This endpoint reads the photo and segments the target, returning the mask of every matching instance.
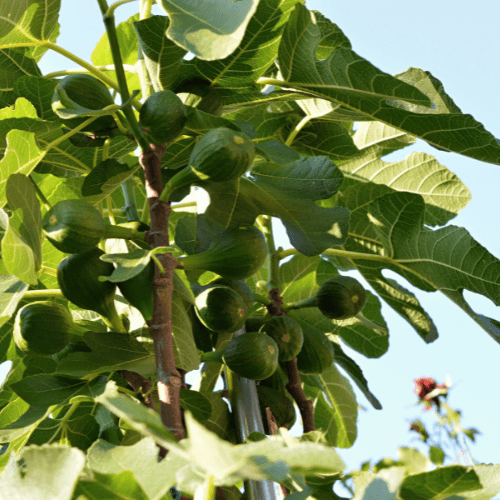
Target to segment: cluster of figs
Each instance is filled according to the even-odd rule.
[[[201,361],[223,363],[239,376],[259,381],[258,392],[262,404],[271,407],[278,424],[290,427],[295,419],[293,407],[285,389],[286,377],[278,365],[296,358],[299,371],[306,374],[321,373],[332,364],[334,357],[333,345],[323,333],[312,330],[303,331],[298,321],[289,315],[251,317],[255,310],[252,292],[244,280],[255,274],[263,265],[268,255],[266,241],[261,231],[252,225],[228,227],[213,238],[209,247],[201,252],[177,259],[186,271],[210,271],[220,276],[204,286],[192,282],[195,301],[192,317],[194,337],[198,347],[203,353]],[[106,260],[104,251],[98,246],[106,238],[120,238],[144,243],[147,226],[137,221],[111,226],[93,205],[82,199],[70,199],[58,202],[45,213],[42,224],[45,237],[60,251],[69,254],[60,263],[57,270],[57,279],[61,292],[67,300],[79,308],[96,312],[111,331],[127,333],[126,321],[118,313],[115,306],[115,294],[118,288],[122,296],[149,321],[153,318],[153,284],[155,263],[151,259],[141,272],[128,280],[116,283],[105,279],[115,271],[114,263]],[[15,319],[14,338],[18,349],[35,356],[52,356],[58,361],[68,352],[87,349],[83,335],[89,330],[102,331],[102,324],[97,329],[94,322],[74,320],[64,301],[46,300],[28,303],[19,310]],[[250,168],[255,156],[255,149],[251,140],[241,131],[223,127],[209,131],[200,137],[193,148],[188,165],[170,178],[162,195],[163,201],[168,201],[175,190],[187,185],[206,182],[224,182],[240,177]],[[95,112],[115,104],[107,87],[94,77],[84,74],[76,74],[63,78],[57,85],[53,98],[53,108],[69,129],[82,125]],[[139,124],[152,144],[170,143],[181,135],[188,118],[188,109],[176,94],[170,91],[162,91],[151,95],[144,103],[140,111]],[[366,302],[366,292],[357,280],[347,276],[338,275],[324,282],[314,296],[293,304],[287,304],[287,310],[315,307],[328,318],[338,320],[351,318],[360,312]],[[93,141],[119,134],[119,113],[99,117],[79,132]],[[222,351],[214,350],[218,335],[236,332],[244,326],[247,332],[232,339]]]

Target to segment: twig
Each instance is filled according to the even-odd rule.
[[[152,395],[151,390],[153,386],[152,382],[141,375],[135,372],[130,371],[126,370],[119,370],[118,372],[121,377],[129,384],[136,393],[141,393],[144,399],[144,404],[149,408],[156,411],[156,409]]]
[[[297,364],[297,360],[295,357],[293,360],[285,362],[284,365],[289,380],[286,386],[287,389],[297,404],[302,417],[304,433],[310,432],[316,430],[314,419],[314,409],[313,402],[306,397],[301,385]]]

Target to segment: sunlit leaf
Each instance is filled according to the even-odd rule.
[[[177,471],[174,461],[164,460],[158,463],[158,448],[152,439],[144,438],[134,445],[128,446],[116,446],[103,439],[97,440],[88,452],[88,464],[91,469],[102,474],[118,474],[124,471],[131,471],[139,484],[149,498],[161,498],[176,482],[175,476]]]
[[[7,48],[13,45],[18,46],[24,44],[31,49],[26,52],[28,56],[36,60],[48,49],[43,42],[53,42],[58,33],[58,18],[60,6],[60,0],[20,0],[15,2],[2,2],[0,5],[0,49]]]
[[[0,161],[0,206],[4,206],[7,201],[6,196],[6,184],[9,177],[13,174],[17,174],[29,175],[46,154],[36,145],[34,133],[17,130],[11,130],[7,135],[7,148],[4,156]]]
[[[172,20],[167,32],[168,37],[187,50],[193,53],[200,59],[210,61],[227,58],[238,46],[244,35],[248,24],[257,7],[259,0],[241,0],[237,2],[230,0],[198,0],[190,3],[188,10],[180,0],[160,0],[159,4]]]
[[[79,476],[85,465],[85,454],[76,448],[71,448],[67,446],[51,445],[44,445],[40,447],[33,446],[22,451],[20,455],[12,455],[5,469],[0,475],[0,480],[2,484],[2,491],[0,495],[1,499],[16,498],[36,498],[40,500],[71,500],[75,486],[78,481]]]
[[[0,275],[0,326],[6,323],[13,315],[24,293],[27,289],[27,284],[12,275]]]

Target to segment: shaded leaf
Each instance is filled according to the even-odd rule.
[[[466,230],[460,227],[448,226],[432,232],[423,226],[425,205],[421,196],[409,193],[395,193],[386,195],[373,201],[369,207],[369,214],[374,222],[373,227],[384,247],[383,253],[399,265],[403,266],[441,291],[473,317],[462,294],[464,288],[490,298],[496,305],[500,305],[500,261],[474,240]]]
[[[271,140],[269,141],[259,142],[256,148],[257,153],[263,155],[267,160],[281,165],[285,165],[299,160],[300,156],[294,149],[290,148],[279,141],[275,140]]]
[[[236,443],[236,439],[234,429],[233,417],[229,410],[228,404],[224,400],[221,393],[205,392],[203,395],[209,400],[212,407],[211,416],[202,423],[203,426],[217,435],[222,439]]]
[[[295,150],[301,153],[313,156],[325,155],[333,161],[338,161],[342,162],[358,155],[359,153],[348,130],[341,124],[337,122],[331,122],[320,120],[315,120],[301,130],[294,141],[293,146]]]
[[[37,444],[38,445],[60,441],[65,444],[69,444],[84,451],[87,450],[98,437],[100,432],[100,427],[92,415],[88,414],[66,420],[62,419],[47,418],[40,422],[28,440],[27,445]]]
[[[240,127],[232,121],[225,118],[213,115],[199,110],[195,108],[188,107],[188,118],[184,128],[196,134],[203,134],[214,128],[223,127],[238,131],[241,131]]]
[[[424,223],[430,226],[443,225],[453,218],[466,206],[472,197],[470,192],[457,176],[441,164],[433,157],[424,153],[413,153],[403,160],[395,162],[385,162],[369,155],[357,158],[341,165],[340,168],[345,177],[344,189],[354,185],[358,182],[371,182],[389,187],[386,192],[391,192],[392,190],[420,194],[424,199],[426,206]]]
[[[287,125],[290,115],[290,111],[282,112],[274,112],[269,109],[269,102],[260,103],[256,102],[252,107],[246,107],[234,112],[225,114],[225,117],[234,120],[251,124],[257,134],[258,139],[255,143],[256,147],[260,147],[263,141],[271,141],[277,138],[278,132],[281,128]],[[291,149],[290,156],[294,150],[285,146],[282,142],[275,141],[285,149]],[[261,93],[260,101],[265,100],[266,96]],[[295,152],[295,157],[290,162],[296,160],[300,158]],[[288,162],[284,163],[280,161],[276,163],[285,164]]]
[[[148,500],[148,497],[136,480],[133,473],[129,471],[124,471],[118,474],[107,474],[93,473],[93,481],[82,479],[78,482],[75,492],[77,496],[83,495],[90,500],[100,500],[105,498],[109,500]]]
[[[174,290],[172,298],[172,313],[173,335],[174,350],[176,366],[184,370],[189,371],[195,370],[199,368],[199,361],[198,354],[192,331],[191,320],[189,314],[190,303],[186,301],[185,295],[180,291],[180,286],[174,283]]]
[[[52,120],[56,119],[56,115],[52,110],[51,104],[52,98],[57,82],[53,80],[49,80],[40,76],[24,76],[16,80],[14,89],[17,96],[27,99],[35,107],[38,117],[43,120]]]
[[[360,313],[354,317],[346,320],[332,320],[333,326],[332,333],[337,335],[351,348],[369,358],[379,358],[389,350],[389,337],[386,323],[381,313],[381,303],[377,296],[366,290],[366,302]]]
[[[166,16],[160,16],[156,15],[133,23],[136,33],[139,45],[143,53],[147,68],[155,91],[163,90],[170,87],[170,83],[174,81],[180,69],[182,60],[187,52],[184,48],[178,46],[165,35],[171,20]]]
[[[318,26],[319,26],[322,38],[320,40],[316,55],[318,59],[323,59],[327,58],[335,47],[342,46],[349,48],[351,48],[351,44],[349,40],[338,26],[332,22],[321,13],[318,11],[313,11]]]
[[[83,381],[57,375],[52,375],[40,374],[24,378],[21,380],[10,384],[9,387],[17,394],[28,403],[33,406],[44,406],[46,407],[57,404],[66,404],[73,398],[80,395],[95,397],[104,392],[105,384],[102,380],[96,379],[92,381]]]
[[[175,234],[175,243],[185,254],[190,255],[195,254],[197,239],[197,220],[195,214],[188,214],[190,215],[185,215],[177,222]]]
[[[326,439],[331,446],[343,448],[348,448],[352,446],[357,436],[357,404],[355,396],[347,379],[340,374],[333,364],[328,370],[319,375],[301,375],[301,380],[308,386],[305,393],[314,397],[314,419],[317,429],[324,431]]]
[[[212,413],[212,406],[208,398],[199,392],[191,390],[181,389],[180,394],[180,403],[182,408],[191,412],[196,420],[201,421],[201,422],[209,419]]]
[[[461,114],[448,101],[446,107],[435,103],[436,95],[435,84],[429,91],[428,86],[418,85],[414,78],[410,78],[412,85],[405,82],[405,77],[397,78],[381,71],[347,47],[336,47],[327,59],[320,61],[316,60],[316,52],[321,36],[321,32],[312,15],[303,5],[298,4],[290,17],[281,41],[279,54],[280,68],[285,81],[282,87],[287,87],[287,81],[294,89],[310,91],[316,96],[325,98],[359,112],[371,119],[380,121],[421,138],[435,146],[483,161],[500,164],[500,145],[493,135],[487,132],[481,124],[470,115]],[[432,99],[435,108],[429,107]],[[443,101],[442,93],[438,93]]]
[[[244,37],[236,50],[230,55],[214,63],[196,58],[190,61],[183,61],[181,74],[178,78],[178,82],[184,82],[199,78],[209,81],[219,89],[225,87],[231,89],[250,86],[272,65],[277,56],[279,42],[291,11],[298,0],[260,0],[256,11],[248,24]]]
[[[405,267],[399,267],[394,263],[360,259],[352,259],[353,264],[378,294],[383,299],[400,315],[409,322],[422,339],[428,343],[434,341],[438,336],[436,327],[427,312],[423,309],[415,295],[394,280],[385,277],[382,273],[385,268],[400,274],[413,285],[423,290],[430,292],[436,290],[429,283],[414,273],[409,272]],[[354,252],[383,255],[383,248],[378,235],[375,231],[373,222],[369,216],[368,209],[370,201],[375,200],[386,193],[384,186],[372,184],[364,184],[348,189],[339,202],[351,210],[349,237],[343,249]]]
[[[307,256],[317,255],[327,248],[344,244],[348,225],[349,212],[341,207],[323,208],[316,205],[315,200],[330,198],[339,188],[343,178],[334,164],[325,157],[304,157],[288,166],[265,162],[256,165],[247,177],[240,178],[238,183],[214,183],[203,185],[210,195],[211,203],[206,211],[207,220],[216,222],[225,226],[240,224],[253,224],[258,215],[263,214],[279,217],[285,226],[292,245],[300,252]]]
[[[403,500],[438,500],[445,499],[451,496],[481,489],[481,484],[477,475],[473,468],[456,465],[452,466],[438,468],[432,471],[413,475],[406,477],[401,486],[399,494]]]
[[[107,385],[105,391],[94,399],[104,406],[112,413],[121,419],[134,429],[139,432],[154,439],[157,444],[160,444],[168,449],[175,449],[179,451],[182,457],[183,453],[179,446],[175,437],[162,423],[160,415],[129,396],[119,393],[116,384],[110,380]]]
[[[35,60],[29,57],[29,49],[24,47],[16,48],[7,48],[5,47],[0,50],[0,90],[4,91],[6,94],[10,94],[9,98],[14,99],[20,95],[18,91],[17,82],[22,79],[32,75],[36,78],[41,76],[41,72]]]
[[[378,410],[382,410],[382,406],[380,402],[368,388],[368,382],[365,378],[361,369],[356,363],[356,362],[346,355],[338,344],[334,344],[334,349],[335,353],[334,362],[344,370],[354,382],[365,396],[374,408]]]
[[[131,168],[128,164],[120,162],[112,158],[103,161],[96,166],[85,178],[82,185],[81,190],[82,195],[86,201],[93,204],[99,202],[105,198],[122,184],[126,180],[132,176],[141,166],[136,162],[136,166]]]
[[[145,377],[155,374],[156,370],[154,355],[139,342],[132,337],[121,333],[108,332],[104,335],[96,332],[86,332],[83,337],[86,344],[91,348],[93,352],[74,352],[62,359],[57,368],[57,374],[69,375],[80,378],[105,372],[111,372],[121,370],[130,370],[138,373]]]

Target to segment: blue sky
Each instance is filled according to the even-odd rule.
[[[497,417],[500,413],[498,360],[500,348],[478,325],[443,295],[416,290],[398,276],[400,283],[414,291],[437,325],[441,337],[431,345],[425,345],[408,324],[384,305],[383,312],[390,329],[390,348],[388,354],[377,360],[369,360],[347,350],[362,368],[372,390],[385,408],[381,411],[374,411],[357,389],[358,401],[367,411],[360,410],[358,438],[352,449],[338,451],[350,470],[366,460],[376,461],[385,456],[395,457],[399,445],[419,445],[408,432],[408,422],[418,417],[427,422],[433,421],[416,406],[412,380],[422,376],[431,376],[441,383],[448,373],[454,385],[448,401],[452,407],[463,411],[463,425],[476,427],[483,433],[470,448],[477,462],[490,463],[500,462]],[[496,136],[500,138],[500,101],[499,94],[500,68],[498,60],[498,20],[500,13],[500,2],[477,0],[472,10],[470,2],[424,1],[408,3],[394,0],[343,2],[307,0],[307,8],[321,12],[340,27],[349,38],[355,51],[386,72],[396,74],[412,66],[427,70],[442,81],[446,90],[464,112],[472,115]],[[414,151],[422,151],[432,155],[462,179],[473,195],[472,201],[452,223],[467,228],[474,238],[496,256],[500,258],[500,244],[497,203],[500,180],[500,167],[436,150],[418,140],[416,145],[396,154],[392,159],[402,158]],[[91,51],[103,32],[97,2],[85,0],[62,0],[61,33],[58,44],[89,61]],[[488,299],[466,292],[466,297],[477,312],[500,320],[500,308],[494,306]],[[40,62],[44,73],[76,66],[57,54],[48,53]],[[136,13],[138,2],[119,7],[115,14],[119,22]],[[290,247],[284,236],[278,244]]]

